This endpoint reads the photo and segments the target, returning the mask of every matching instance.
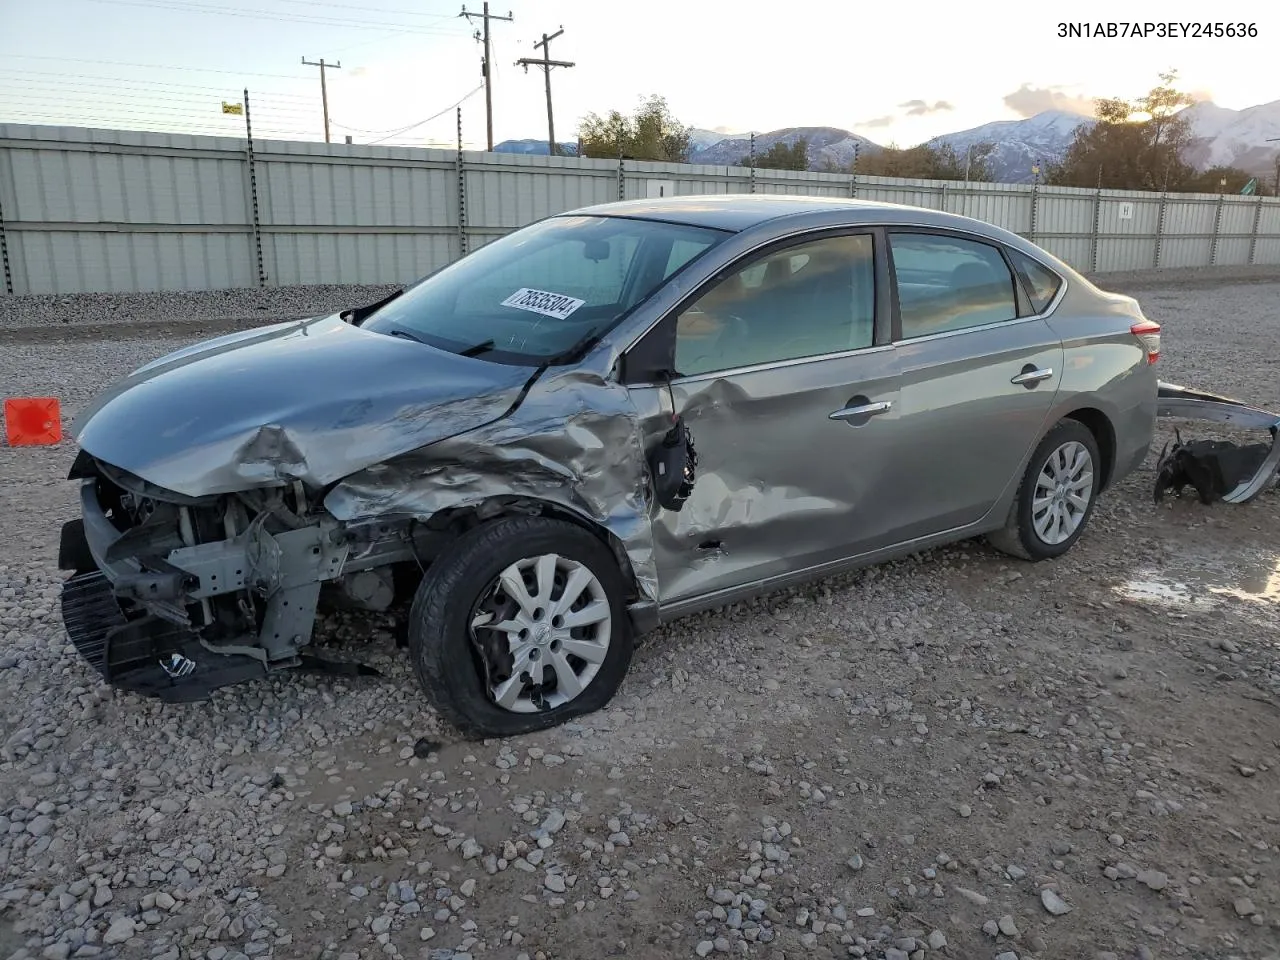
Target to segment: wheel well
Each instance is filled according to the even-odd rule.
[[[499,497],[473,505],[443,511],[432,516],[427,523],[428,528],[446,531],[455,538],[479,525],[510,516],[541,516],[565,521],[586,530],[608,547],[617,562],[628,591],[627,601],[639,599],[636,575],[623,544],[612,532],[569,509],[553,503],[532,498]]]
[[[1082,424],[1091,432],[1097,444],[1101,458],[1102,483],[1099,489],[1105,489],[1110,483],[1114,467],[1116,448],[1115,432],[1110,420],[1103,412],[1094,408],[1081,408],[1066,415],[1065,419],[1072,419]]]

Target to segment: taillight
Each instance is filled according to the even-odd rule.
[[[1160,342],[1161,326],[1156,322],[1145,319],[1130,326],[1130,332],[1140,340],[1146,353],[1148,365],[1153,364],[1160,358]]]

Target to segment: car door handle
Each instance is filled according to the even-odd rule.
[[[873,416],[888,411],[892,406],[891,401],[881,401],[854,406],[846,407],[829,414],[829,420],[845,420],[862,416]]]
[[[1049,368],[1036,369],[1026,370],[1011,379],[1011,383],[1020,385],[1033,384],[1053,377],[1053,370]]]

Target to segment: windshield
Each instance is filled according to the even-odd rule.
[[[512,363],[542,363],[612,328],[679,270],[730,235],[722,231],[649,220],[608,217],[552,217],[496,240],[409,288],[359,324],[363,329],[413,339],[450,351]]]

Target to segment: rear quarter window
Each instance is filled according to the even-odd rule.
[[[1045,266],[1016,250],[1008,249],[1009,256],[1024,281],[1034,309],[1036,313],[1043,313],[1053,301],[1063,284],[1062,278]]]

